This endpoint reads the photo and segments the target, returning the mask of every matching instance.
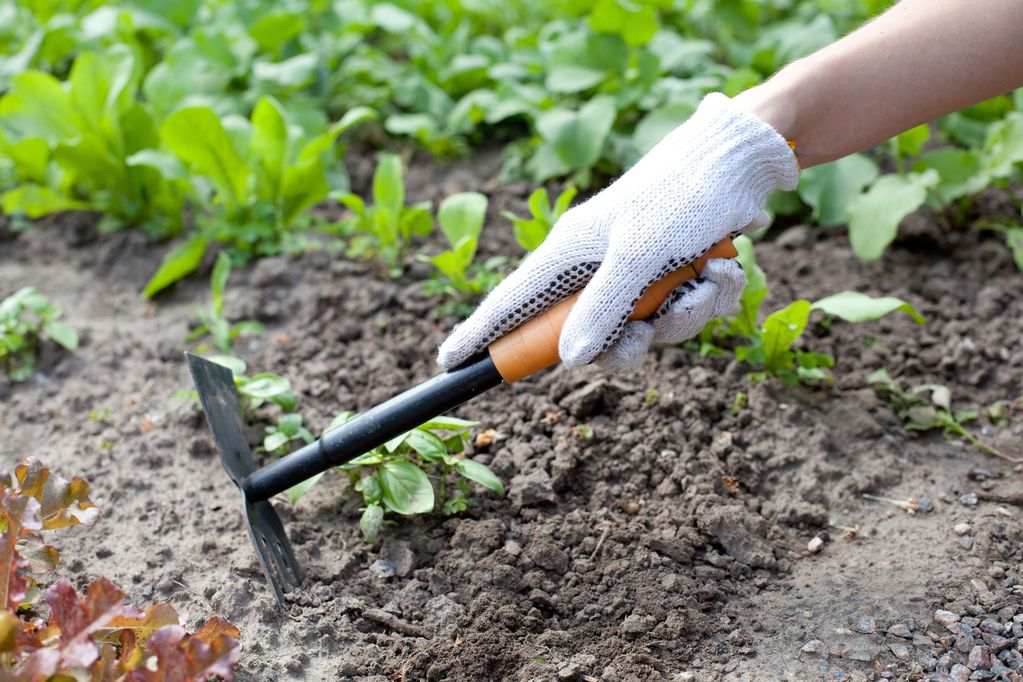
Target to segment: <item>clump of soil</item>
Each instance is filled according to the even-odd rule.
[[[480,397],[456,412],[498,432],[493,443],[474,452],[509,484],[506,498],[480,493],[477,506],[459,517],[428,516],[388,527],[379,546],[367,546],[358,533],[359,500],[331,474],[294,509],[277,504],[308,578],[283,614],[276,610],[243,526],[237,492],[219,466],[201,415],[173,394],[190,386],[182,355],[192,307],[206,304],[206,283],[197,278],[177,286],[153,306],[137,296],[164,250],[135,233],[95,235],[74,218],[47,221],[5,243],[0,258],[0,292],[31,284],[53,297],[83,337],[76,354],[48,353],[28,384],[0,384],[3,465],[33,454],[65,474],[87,477],[105,514],[95,529],[71,529],[61,548],[65,572],[79,584],[101,573],[121,584],[135,601],[169,600],[198,621],[215,610],[242,628],[241,680],[430,680],[1023,679],[1023,530],[1020,473],[1010,464],[935,434],[908,434],[864,378],[881,366],[908,384],[943,383],[962,408],[1021,396],[1023,280],[1001,242],[978,233],[913,232],[877,263],[858,262],[839,233],[794,226],[756,249],[773,289],[768,307],[848,289],[906,298],[929,320],[920,328],[903,315],[865,325],[812,325],[805,344],[836,357],[835,385],[813,388],[748,383],[743,365],[677,348],[658,348],[639,373],[618,377],[560,369]],[[319,250],[296,258],[268,258],[232,275],[226,306],[230,316],[262,320],[268,331],[240,342],[238,351],[253,371],[274,371],[292,380],[307,424],[317,432],[339,411],[364,409],[436,373],[433,352],[454,319],[434,319],[419,265],[398,281],[381,281],[370,267]],[[515,253],[509,224],[496,216],[503,209],[525,212],[526,187],[492,184],[497,160],[443,167],[417,163],[410,173],[410,198],[433,198],[482,186],[490,190],[492,218],[482,251]],[[1023,422],[1011,414],[1006,421],[970,426],[1005,452],[1023,453]],[[922,502],[916,516],[863,495]]]

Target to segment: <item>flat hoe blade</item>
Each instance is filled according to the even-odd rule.
[[[278,603],[284,605],[283,594],[299,587],[302,581],[302,574],[279,517],[268,500],[251,501],[244,485],[250,475],[257,470],[243,428],[243,419],[232,373],[230,369],[190,353],[186,353],[189,369],[215,443],[219,459],[230,477],[242,493],[242,500],[247,527],[267,580],[271,585]]]

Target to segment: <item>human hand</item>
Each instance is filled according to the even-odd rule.
[[[674,291],[649,322],[628,322],[627,318],[646,287],[670,272],[695,261],[715,243],[726,237],[766,225],[765,200],[774,189],[793,189],[798,181],[798,164],[788,144],[774,129],[720,94],[710,94],[687,122],[675,129],[617,181],[591,199],[565,213],[542,244],[484,300],[469,319],[457,326],[440,347],[438,363],[446,368],[457,366],[498,338],[577,291],[583,290],[564,326],[559,343],[559,355],[566,366],[577,367],[597,360],[611,371],[625,371],[638,366],[651,340],[678,341],[696,334],[709,318],[733,308],[745,280],[737,263],[712,260],[700,281],[684,284]]]

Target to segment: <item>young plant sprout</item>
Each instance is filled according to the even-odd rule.
[[[0,365],[14,382],[26,381],[35,371],[38,346],[42,338],[47,338],[67,350],[75,350],[78,346],[78,335],[72,327],[60,319],[62,312],[50,299],[32,287],[24,287],[0,302]]]
[[[210,278],[211,302],[208,310],[196,309],[195,313],[201,323],[186,336],[186,342],[191,343],[210,334],[214,346],[223,353],[231,353],[234,339],[264,330],[263,326],[255,321],[247,320],[232,325],[223,315],[223,295],[231,270],[231,260],[227,253],[221,252],[218,256]]]

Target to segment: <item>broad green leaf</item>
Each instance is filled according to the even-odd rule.
[[[637,47],[648,43],[657,31],[659,24],[656,8],[650,4],[628,0],[598,0],[589,17],[590,28],[599,33],[611,33],[620,35],[628,46]]]
[[[289,435],[280,431],[276,431],[265,436],[263,443],[264,449],[268,452],[273,452],[280,448],[289,442],[291,438]]]
[[[930,137],[930,132],[927,124],[922,124],[901,133],[895,137],[895,143],[901,155],[906,156],[914,156],[920,153],[924,145]]]
[[[203,236],[197,235],[175,248],[166,255],[157,271],[151,278],[142,293],[143,299],[150,299],[157,293],[195,271],[201,263],[207,247],[207,239]]]
[[[850,203],[848,211],[850,242],[854,252],[863,260],[873,260],[879,258],[894,239],[901,220],[924,204],[928,190],[937,186],[939,179],[937,172],[932,169],[924,172],[905,175],[884,175],[875,182],[867,192],[857,197]]]
[[[441,203],[438,210],[438,221],[450,245],[455,248],[466,238],[476,239],[482,231],[488,203],[487,197],[477,192],[463,192],[446,197]]]
[[[208,360],[231,370],[236,379],[245,375],[247,367],[243,360],[234,356],[226,355],[215,355],[205,358]]]
[[[291,89],[299,88],[307,85],[313,80],[318,63],[316,54],[305,53],[277,62],[257,61],[252,64],[252,74],[255,80],[280,88]]]
[[[251,116],[252,127],[250,149],[259,167],[257,178],[258,193],[263,200],[276,202],[281,192],[285,167],[288,161],[288,138],[287,123],[281,106],[274,98],[264,97],[257,102]]]
[[[38,137],[27,137],[15,142],[0,145],[3,155],[9,158],[14,165],[19,181],[32,183],[45,184],[47,168],[50,157],[50,148],[46,140]]]
[[[378,537],[383,524],[384,512],[383,508],[378,504],[371,504],[366,507],[360,518],[360,530],[368,544],[374,544]]]
[[[379,479],[382,491],[382,501],[388,508],[397,513],[406,515],[432,512],[435,503],[434,492],[431,482],[424,472],[413,464],[405,460],[383,462],[380,468]]]
[[[900,311],[904,312],[908,315],[918,324],[924,324],[926,320],[908,303],[896,297],[881,297],[877,298],[855,291],[843,291],[816,301],[811,306],[811,310],[821,310],[827,314],[839,317],[848,322],[857,323],[876,320],[893,312]]]
[[[0,203],[5,214],[23,213],[30,218],[35,219],[54,213],[73,210],[87,210],[92,208],[90,204],[58,194],[48,187],[42,185],[26,184],[3,193],[0,197]]]
[[[1015,166],[1023,161],[1023,112],[1016,111],[1009,114],[1002,120],[992,124],[985,142],[982,163],[984,169],[991,178],[998,179],[1009,177]]]
[[[417,453],[427,459],[432,460],[441,459],[447,452],[444,442],[437,435],[419,428],[408,432],[405,443]]]
[[[541,135],[561,161],[571,169],[578,170],[589,168],[597,161],[616,117],[616,110],[613,98],[606,96],[599,96],[590,100],[577,111],[559,108],[545,112],[537,118],[536,126]]]
[[[695,103],[685,102],[675,102],[660,107],[649,112],[637,125],[632,136],[632,143],[638,156],[644,154],[650,150],[670,132],[693,115],[696,109]]]
[[[764,363],[767,370],[772,373],[786,366],[786,354],[796,340],[800,337],[806,326],[811,308],[810,302],[805,300],[797,300],[786,307],[773,313],[766,318],[761,328],[765,358]]]
[[[375,206],[384,207],[392,211],[393,215],[398,215],[404,205],[405,197],[404,190],[403,165],[400,157],[394,154],[381,154],[374,174],[372,191]]]
[[[160,136],[164,144],[194,172],[209,177],[217,187],[224,201],[232,208],[245,204],[249,174],[248,167],[237,151],[222,123],[213,110],[207,107],[191,107],[176,111],[168,116],[161,125]]]
[[[59,141],[77,138],[85,124],[72,104],[71,99],[59,80],[49,74],[38,71],[29,71],[12,77],[9,92],[0,99],[0,120],[23,136],[30,136],[42,138],[53,144]]]
[[[814,209],[814,216],[818,223],[824,226],[840,225],[846,222],[846,211],[850,201],[877,177],[878,171],[876,164],[869,158],[862,154],[854,154],[833,162],[809,168],[802,172],[798,189],[799,197]]]
[[[416,428],[423,430],[434,430],[438,429],[459,430],[478,425],[479,421],[466,420],[448,416],[440,416],[434,418]]]
[[[388,452],[395,452],[407,439],[412,431],[409,431],[396,436],[384,443],[383,447]]]
[[[78,335],[74,329],[66,323],[60,320],[49,320],[43,324],[43,332],[53,341],[67,350],[75,350],[78,346],[79,340]]]
[[[604,71],[577,64],[557,64],[552,66],[548,72],[545,82],[546,88],[553,93],[570,94],[582,92],[601,83],[608,76]]]
[[[504,492],[504,487],[501,481],[487,466],[475,461],[467,459],[459,459],[457,466],[461,475],[480,484],[489,489],[500,494]]]
[[[176,156],[154,149],[143,149],[125,158],[125,164],[131,167],[142,166],[153,168],[160,172],[163,177],[169,180],[184,180],[189,176],[181,162]]]
[[[463,279],[468,268],[471,263],[477,248],[477,239],[470,237],[463,237],[462,241],[453,249],[441,253],[429,259],[431,263],[449,279],[455,281],[459,281]]]
[[[304,19],[301,14],[290,12],[272,12],[263,15],[253,24],[248,28],[249,33],[256,41],[262,50],[275,54],[279,53],[283,46],[301,33],[305,25]]]
[[[1005,230],[1005,234],[1006,242],[1010,249],[1013,255],[1015,265],[1021,271],[1023,271],[1023,228],[1011,228]]]
[[[246,394],[252,397],[269,400],[281,394],[287,393],[291,391],[290,382],[285,378],[275,374],[264,372],[252,376],[244,385],[243,389]]]
[[[321,472],[304,481],[294,486],[288,490],[288,495],[289,501],[292,506],[296,505],[300,498],[304,496],[310,489],[318,483],[325,473]]]
[[[974,150],[966,150],[951,148],[945,148],[922,155],[913,163],[912,170],[919,173],[932,169],[938,172],[940,179],[935,190],[943,202],[950,202],[963,196],[976,193],[983,189],[989,180],[988,176],[981,170],[981,154]]]

